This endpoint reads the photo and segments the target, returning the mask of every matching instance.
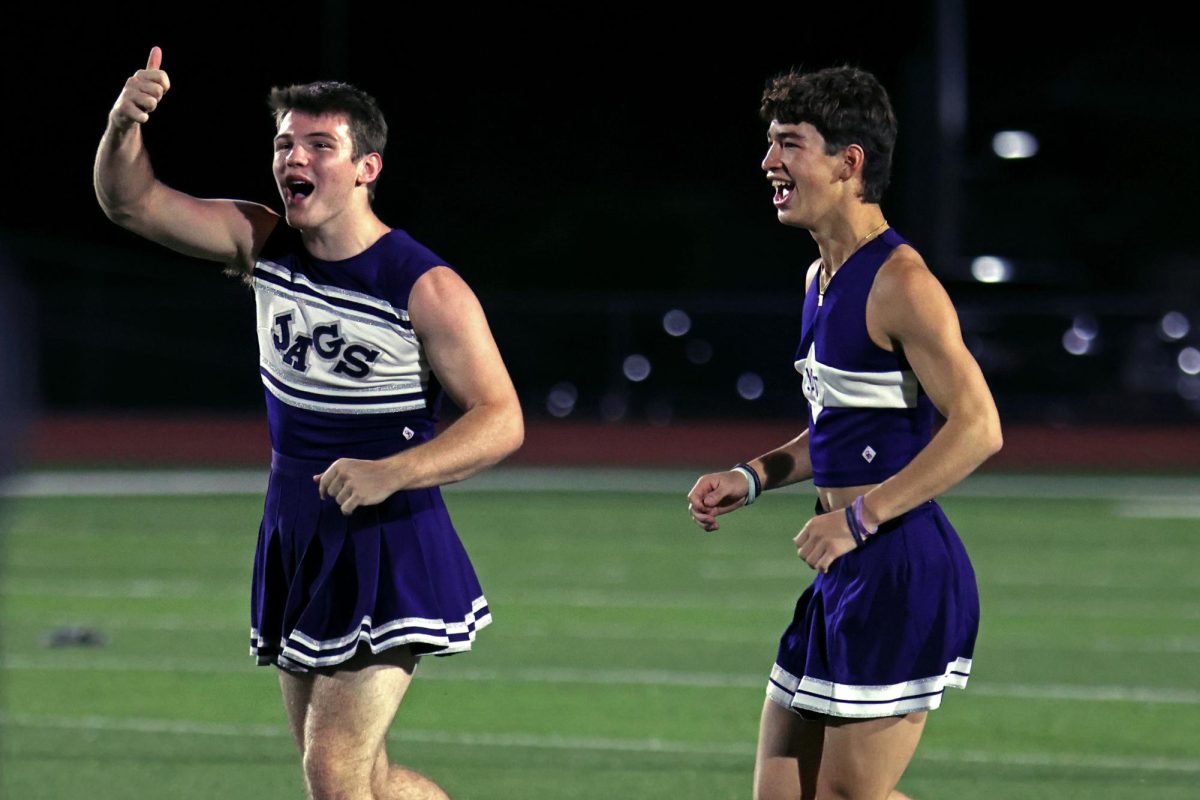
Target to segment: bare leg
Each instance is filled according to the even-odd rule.
[[[824,734],[824,721],[807,721],[768,698],[764,702],[761,719],[754,777],[754,800],[811,800],[816,797],[817,777],[820,771]]]
[[[448,800],[446,793],[419,773],[388,765],[384,738],[411,680],[417,659],[405,648],[396,648],[379,657],[357,658],[335,670],[301,673],[278,672],[290,728],[302,755],[306,786],[312,800]]]
[[[754,800],[831,800],[849,798],[868,800],[910,800],[907,796],[894,789],[912,756],[924,727],[925,714],[857,721],[826,717],[809,721],[767,698],[761,717],[754,781]]]
[[[385,749],[381,748],[377,758],[375,770],[372,777],[376,800],[449,800],[448,795],[436,784],[422,774],[398,765],[390,763]]]
[[[858,720],[826,718],[825,743],[818,783],[818,796],[823,800],[837,798],[895,800],[906,797],[894,790],[912,758],[922,734],[927,714],[922,712],[898,717]]]

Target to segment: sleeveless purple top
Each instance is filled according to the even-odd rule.
[[[830,488],[879,483],[905,467],[930,440],[934,408],[902,355],[879,348],[868,336],[865,313],[867,298],[879,268],[896,247],[908,242],[890,228],[861,247],[837,270],[821,299],[818,292],[819,281],[814,279],[805,296],[801,338],[794,365],[803,377],[803,390],[808,406],[809,447],[815,485]]]
[[[446,263],[403,231],[394,228],[360,254],[334,263],[312,257],[305,249],[298,233],[281,220],[263,247],[253,271],[260,359],[272,446],[276,452],[299,459],[383,458],[432,438],[442,393],[408,317],[408,297],[415,282],[429,269]]]

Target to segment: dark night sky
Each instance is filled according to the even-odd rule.
[[[201,196],[240,196],[276,204],[269,168],[271,126],[262,101],[271,85],[334,76],[359,83],[379,97],[394,130],[377,204],[382,218],[423,238],[488,288],[725,288],[732,268],[745,288],[776,289],[814,252],[805,235],[776,226],[758,166],[764,136],[755,109],[764,78],[791,65],[858,64],[877,72],[891,89],[902,120],[897,174],[885,208],[897,227],[921,235],[924,152],[914,140],[929,131],[930,101],[925,83],[932,51],[929,13],[874,12],[869,4],[820,12],[764,10],[714,19],[691,15],[675,24],[607,15],[538,18],[548,35],[512,17],[396,22],[365,3],[330,3],[307,12],[302,4],[228,14],[209,4],[180,23],[151,24],[131,18],[73,17],[71,27],[28,18],[5,31],[19,102],[38,122],[16,128],[24,142],[11,169],[27,192],[5,218],[9,232],[47,234],[93,245],[150,252],[103,220],[90,193],[90,162],[107,111],[127,74],[143,64],[150,44],[162,45],[174,87],[146,132],[157,169],[168,183]],[[1091,260],[1091,277],[1105,286],[1122,243],[1140,238],[1138,252],[1183,247],[1198,203],[1185,188],[1200,176],[1186,142],[1200,134],[1188,45],[1136,24],[1054,27],[1011,4],[968,17],[969,133],[963,173],[973,200],[965,210],[966,247]],[[1042,137],[1043,153],[1028,164],[1004,164],[986,154],[988,136],[1001,126],[1029,128]]]
[[[173,88],[146,130],[157,172],[170,185],[197,195],[247,198],[279,207],[269,167],[273,127],[264,104],[270,86],[329,77],[353,81],[378,96],[393,129],[376,207],[385,222],[407,229],[458,268],[493,308],[539,293],[624,292],[673,296],[797,293],[815,247],[805,233],[777,225],[760,165],[765,130],[756,113],[764,79],[788,67],[853,63],[876,72],[891,92],[902,125],[893,182],[883,205],[891,222],[928,252],[934,204],[933,2],[754,8],[753,12],[646,17],[608,10],[479,15],[455,8],[419,19],[369,3],[187,6],[179,22],[155,21],[161,8],[122,6],[119,14],[11,11],[4,27],[8,199],[0,231],[35,302],[43,353],[86,362],[98,359],[93,340],[104,338],[108,359],[173,359],[168,344],[146,341],[138,326],[212,325],[221,351],[246,350],[251,300],[240,287],[111,225],[97,208],[91,186],[92,159],[106,116],[126,77],[144,63],[151,44],[161,45]],[[1144,298],[1145,309],[1200,306],[1194,236],[1200,163],[1192,143],[1200,139],[1193,42],[1152,16],[1054,22],[1053,3],[973,4],[966,20],[967,129],[961,156],[959,258],[932,264],[958,301],[1021,306],[1033,298],[1086,294]],[[986,289],[966,279],[966,259],[981,252],[1013,256],[1019,265],[1015,285]],[[1004,163],[990,154],[990,136],[1001,127],[1033,130],[1042,144],[1037,159]],[[43,370],[43,392],[53,402],[76,383]],[[108,362],[83,382],[112,382]],[[243,373],[253,373],[253,353],[246,351]],[[253,399],[252,380],[240,392]]]

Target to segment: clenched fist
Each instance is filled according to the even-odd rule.
[[[135,73],[128,79],[110,114],[110,120],[113,127],[120,131],[128,130],[133,124],[143,124],[149,120],[150,113],[154,111],[170,87],[170,82],[166,72],[161,69],[162,51],[156,46],[151,49],[146,66]]]
[[[394,475],[388,465],[381,461],[342,458],[336,461],[324,472],[312,478],[318,485],[319,496],[324,500],[332,498],[338,504],[343,515],[350,516],[358,507],[375,505],[384,501],[397,490]]]
[[[693,520],[705,531],[711,532],[720,529],[715,517],[743,506],[748,495],[749,489],[748,477],[735,470],[701,476],[688,494],[688,510]]]

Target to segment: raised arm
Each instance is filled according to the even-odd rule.
[[[161,69],[162,51],[155,46],[150,52],[146,67],[130,77],[109,114],[108,124],[99,146],[94,169],[94,186],[100,206],[112,221],[140,235],[184,254],[248,270],[252,267],[254,258],[278,220],[278,215],[262,205],[244,201],[199,199],[167,187],[155,177],[143,139],[142,128],[170,88],[168,74]]]
[[[957,315],[945,290],[914,251],[903,249],[891,258],[880,271],[867,301],[867,324],[873,339],[889,341],[900,347],[926,393],[946,421],[934,438],[905,468],[864,495],[864,515],[869,523],[887,521],[941,494],[960,482],[1002,446],[1001,426],[996,406],[981,370],[963,342]]]
[[[446,391],[465,413],[432,441],[378,461],[339,459],[317,479],[322,497],[335,497],[345,515],[359,506],[377,504],[398,490],[434,486],[458,481],[496,463],[519,448],[524,438],[523,419],[517,396],[477,298],[464,281],[450,269],[436,266],[420,278],[411,292],[408,309],[413,328],[422,341],[432,369]]]

